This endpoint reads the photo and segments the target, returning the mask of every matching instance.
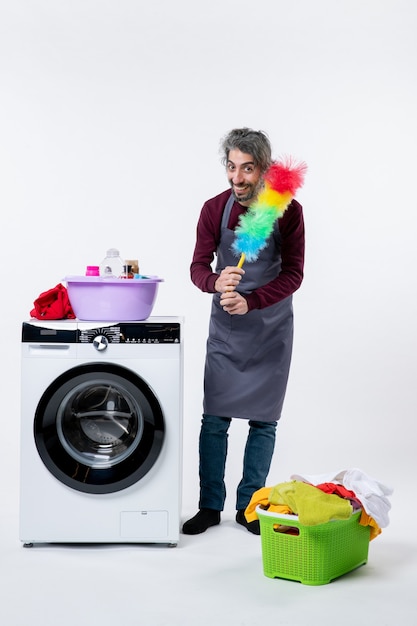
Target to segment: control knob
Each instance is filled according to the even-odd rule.
[[[92,341],[94,348],[98,351],[103,351],[107,349],[109,341],[107,337],[104,335],[98,335],[93,338],[93,343]]]

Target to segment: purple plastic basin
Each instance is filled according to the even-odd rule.
[[[153,276],[135,279],[122,279],[85,276],[68,276],[63,279],[67,284],[68,296],[75,315],[79,320],[88,321],[138,321],[145,320],[151,315],[155,302],[159,284],[163,279]]]

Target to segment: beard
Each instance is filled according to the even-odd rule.
[[[237,188],[233,185],[232,181],[229,181],[232,188],[232,193],[235,199],[240,203],[255,200],[259,192],[260,192],[264,185],[263,179],[261,179],[255,184],[249,183],[245,184],[242,188],[237,187]]]

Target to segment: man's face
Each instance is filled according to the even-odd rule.
[[[255,165],[252,155],[244,153],[237,149],[232,149],[229,153],[226,167],[228,180],[232,188],[233,193],[237,201],[244,206],[249,206],[256,198],[263,185],[263,179],[261,175],[260,167]]]

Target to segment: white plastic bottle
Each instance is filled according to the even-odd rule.
[[[123,271],[123,266],[124,264],[117,249],[113,248],[107,250],[106,256],[100,264],[100,276],[110,278],[119,278]]]

